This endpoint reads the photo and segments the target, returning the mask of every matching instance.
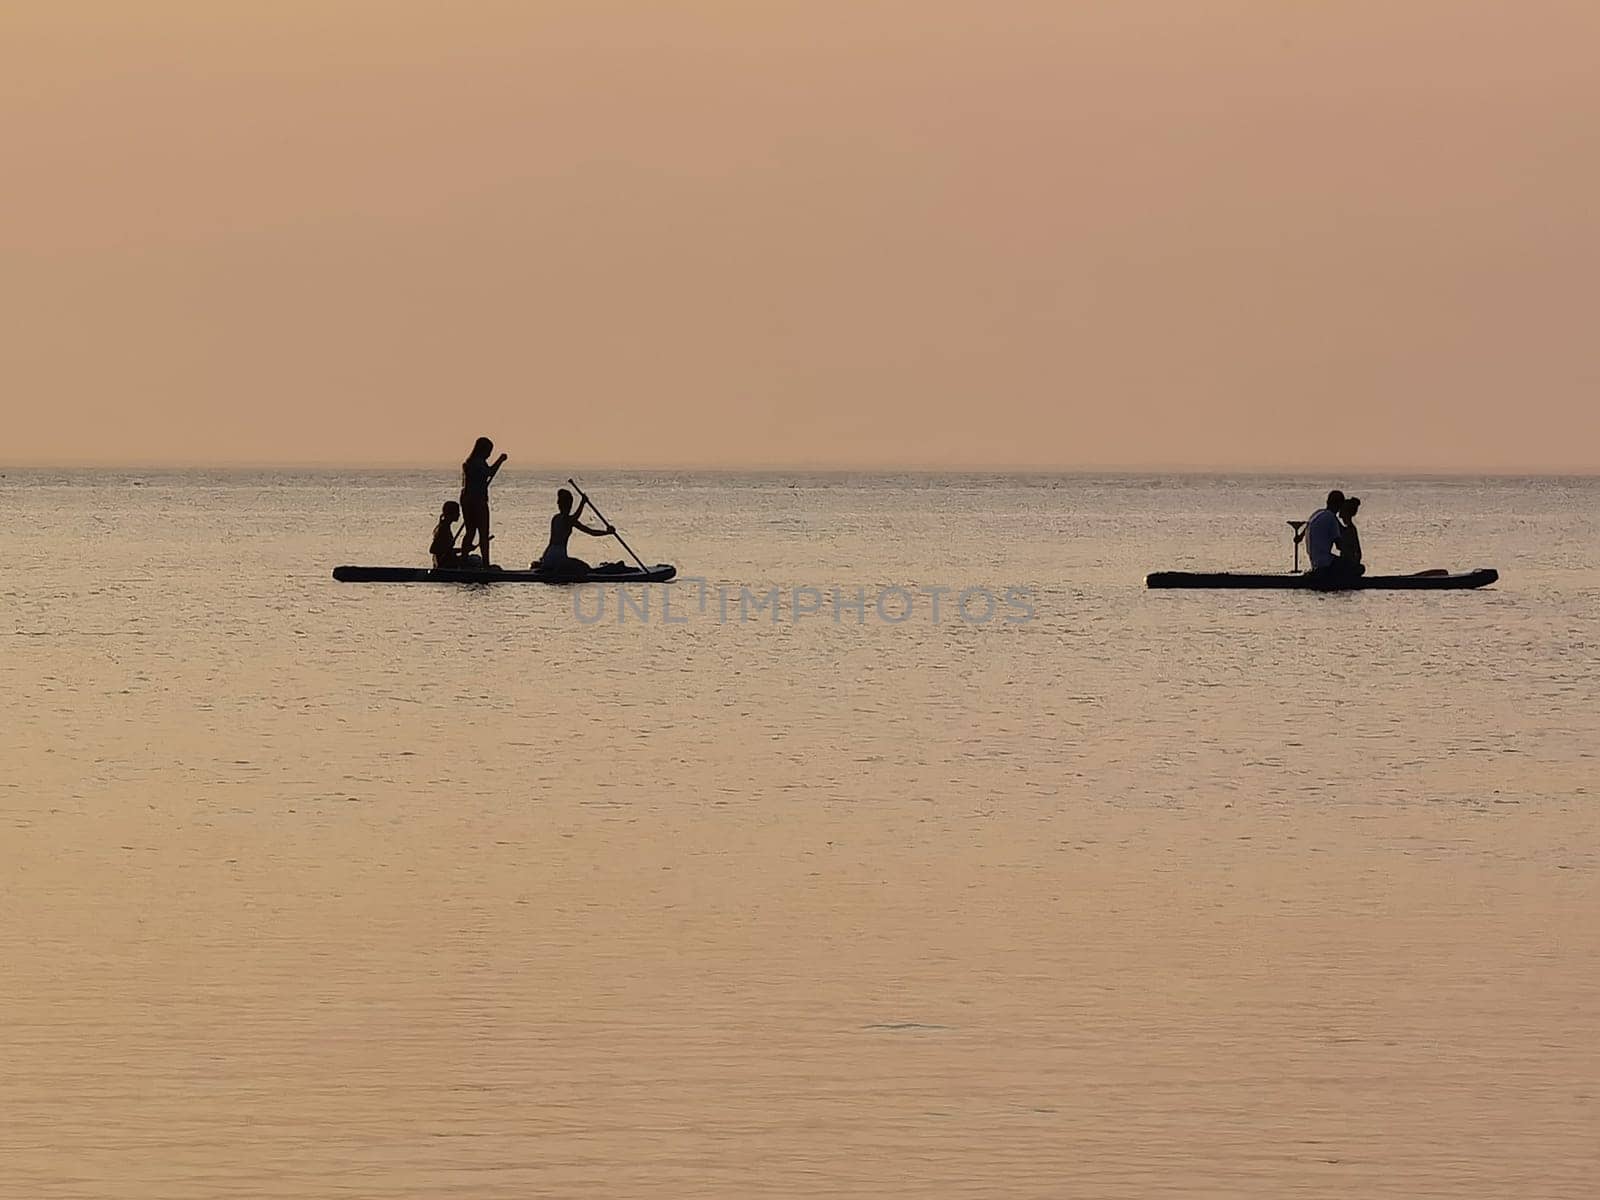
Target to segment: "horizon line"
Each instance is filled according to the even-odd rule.
[[[1271,467],[1254,464],[1129,463],[1099,465],[1077,464],[859,464],[775,462],[738,465],[693,463],[640,465],[623,463],[567,465],[537,463],[530,465],[506,464],[507,475],[590,472],[651,474],[686,473],[741,475],[795,473],[825,475],[870,474],[928,475],[951,474],[1012,476],[1029,475],[1206,475],[1233,474],[1272,477],[1342,476],[1493,477],[1600,478],[1600,467],[1556,466],[1443,467],[1424,465],[1311,466]],[[393,460],[356,464],[334,460],[264,460],[254,461],[61,459],[26,462],[0,461],[0,472],[69,470],[106,471],[328,472],[341,470],[359,472],[457,470],[434,461]]]

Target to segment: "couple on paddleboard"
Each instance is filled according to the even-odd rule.
[[[1360,578],[1365,572],[1359,534],[1354,522],[1361,503],[1359,497],[1346,497],[1341,490],[1335,489],[1328,493],[1325,507],[1314,513],[1295,534],[1295,543],[1306,542],[1312,576],[1331,580]]]
[[[435,568],[466,568],[495,569],[490,562],[490,540],[489,485],[509,457],[503,452],[491,463],[494,444],[488,437],[479,437],[462,467],[462,488],[459,501],[445,501],[428,550]],[[535,569],[564,578],[581,578],[591,572],[589,564],[568,554],[567,545],[574,528],[597,538],[616,533],[608,523],[600,529],[583,524],[580,518],[589,501],[587,495],[573,512],[573,495],[566,487],[557,491],[557,511],[552,518],[549,542]],[[453,530],[456,519],[465,520],[460,536]],[[455,538],[464,535],[459,548]]]

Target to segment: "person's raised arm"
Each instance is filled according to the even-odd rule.
[[[499,456],[488,468],[488,477],[492,479],[501,467],[507,461],[508,455],[502,452]]]

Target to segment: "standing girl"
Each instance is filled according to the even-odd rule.
[[[503,453],[491,464],[489,457],[495,447],[488,437],[479,437],[471,453],[462,465],[463,481],[460,504],[465,524],[462,551],[463,557],[473,549],[475,537],[484,568],[490,567],[490,518],[488,498],[489,485],[500,468],[507,460],[507,455]]]

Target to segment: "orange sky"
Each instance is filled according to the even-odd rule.
[[[474,435],[488,432],[522,465],[1209,466],[1600,470],[1600,338],[1593,329],[1600,283],[1600,5],[1593,0],[838,0],[100,0],[11,0],[0,9],[0,385],[0,462],[458,462]]]

